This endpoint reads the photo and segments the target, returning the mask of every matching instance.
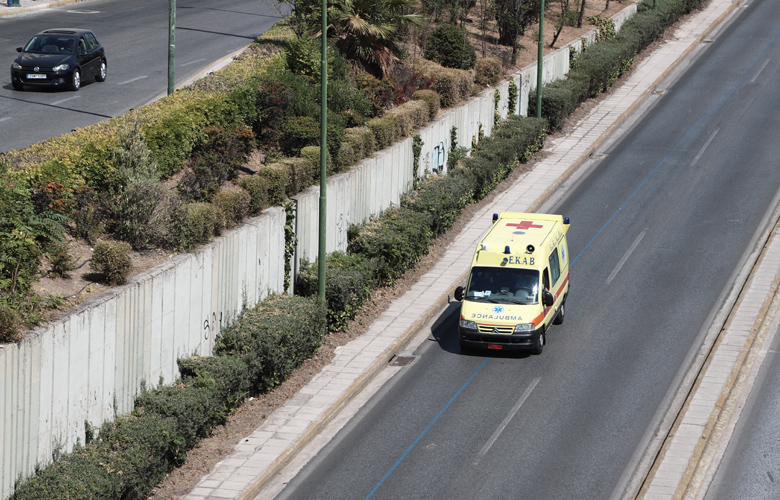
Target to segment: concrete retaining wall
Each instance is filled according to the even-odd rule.
[[[183,255],[132,279],[127,285],[112,290],[75,308],[66,316],[28,334],[20,343],[0,345],[0,493],[4,499],[12,493],[14,481],[33,472],[35,465],[48,463],[59,453],[66,453],[85,440],[85,421],[97,428],[104,422],[130,411],[143,383],[148,387],[171,383],[178,377],[177,358],[194,354],[211,355],[216,335],[234,320],[245,306],[250,308],[271,293],[284,292],[284,210],[275,207],[235,228],[193,254]],[[410,189],[413,181],[412,138],[407,138],[361,162],[348,172],[330,177],[327,183],[327,252],[346,251],[349,224],[362,224],[389,207],[400,203],[402,194]],[[488,89],[459,108],[449,110],[419,131],[423,144],[418,177],[446,174],[452,126],[457,128],[458,145],[469,148],[481,131],[488,137],[493,131],[495,89]],[[297,272],[303,258],[313,261],[318,254],[319,186],[295,195],[297,247],[292,268]],[[536,88],[536,64],[511,76],[520,90],[514,113],[527,114],[528,93]],[[569,45],[545,57],[544,83],[563,77],[569,70]],[[509,79],[496,86],[501,96],[498,107],[501,118],[507,117]],[[637,10],[634,4],[615,17],[619,25]],[[583,37],[590,45],[596,37],[594,30]],[[570,43],[572,50],[580,50],[580,40]]]

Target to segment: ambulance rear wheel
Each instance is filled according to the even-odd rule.
[[[542,353],[545,343],[545,334],[542,330],[539,335],[534,344],[531,350],[532,354],[538,355]]]
[[[563,302],[562,302],[560,307],[558,313],[553,322],[553,324],[558,325],[563,323],[564,322],[565,312],[565,298]]]

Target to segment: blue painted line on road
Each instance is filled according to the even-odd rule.
[[[608,226],[618,214],[633,198],[658,170],[668,159],[684,142],[690,135],[719,104],[733,91],[737,84],[758,62],[766,57],[765,55],[780,39],[779,35],[764,49],[742,73],[738,79],[710,106],[700,118],[684,135],[657,165],[616,210],[585,246],[570,263],[571,267]]]
[[[386,473],[365,498],[364,500],[368,500],[394,471],[425,435],[470,383],[488,362],[492,358],[486,358],[476,370],[454,395],[449,401],[436,415],[415,440],[395,463],[390,470]]]

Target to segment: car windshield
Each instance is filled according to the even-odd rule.
[[[539,272],[534,270],[510,268],[474,267],[471,272],[465,294],[465,300],[484,301],[498,303],[533,304],[538,303]]]
[[[25,47],[23,52],[45,54],[71,54],[75,53],[75,39],[71,37],[48,35],[40,35],[32,38]]]

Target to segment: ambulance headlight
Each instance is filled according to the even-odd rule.
[[[535,325],[532,323],[529,323],[525,324],[519,324],[515,326],[514,333],[530,332],[534,330]]]
[[[472,329],[476,330],[477,328],[477,324],[473,321],[471,321],[462,319],[459,321],[459,325],[461,328],[468,329]]]

